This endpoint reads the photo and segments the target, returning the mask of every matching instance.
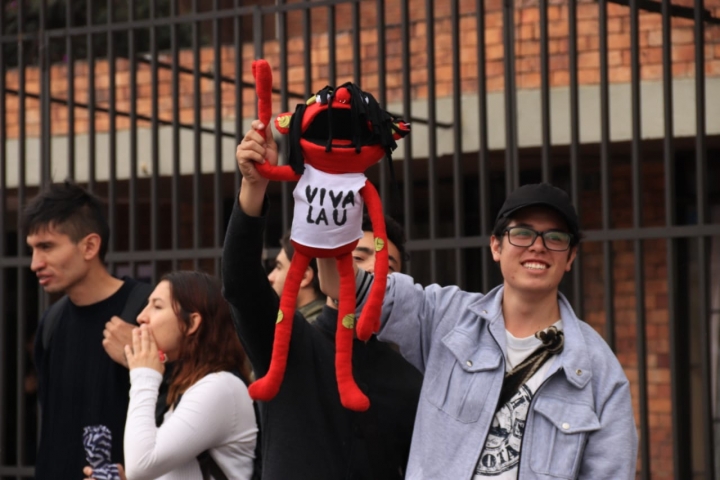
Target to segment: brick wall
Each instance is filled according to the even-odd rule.
[[[521,1],[515,13],[517,87],[521,89],[534,89],[540,86],[540,43],[539,12],[536,0]],[[593,0],[578,0],[577,10],[578,52],[578,77],[581,84],[599,84],[598,4]],[[608,9],[609,78],[611,82],[628,82],[630,78],[630,23],[628,7],[610,3]],[[552,86],[565,86],[569,84],[568,35],[568,8],[565,2],[551,1],[548,10],[550,79]],[[428,28],[423,0],[411,0],[409,10],[412,23],[410,35],[412,97],[416,99],[428,98],[427,38]],[[400,101],[402,93],[400,5],[398,0],[387,0],[384,33],[387,102]],[[452,59],[449,2],[436,2],[432,26],[435,36],[435,93],[439,98],[452,95]],[[462,92],[472,94],[477,90],[477,33],[474,0],[460,0],[460,67]],[[487,88],[491,91],[501,91],[504,85],[501,0],[487,0],[485,26]],[[365,1],[360,5],[361,19],[360,44],[361,84],[364,89],[375,92],[378,87],[378,35],[375,2]],[[660,80],[662,73],[661,18],[659,14],[640,12],[641,77],[644,81]],[[328,66],[327,7],[312,10],[311,71],[313,92],[327,84]],[[677,18],[672,21],[674,78],[692,77],[694,73],[693,20]],[[300,12],[293,12],[288,15],[289,32],[287,80],[291,91],[305,94],[303,56],[307,48],[300,35]],[[60,63],[51,67],[51,93],[55,98],[65,99],[69,88],[74,87],[76,102],[87,103],[89,84],[87,62],[76,61],[74,79],[68,79],[67,66]],[[338,84],[352,79],[352,36],[350,32],[350,6],[336,7],[337,26],[335,58]],[[706,75],[720,77],[720,26],[707,24],[705,36]],[[130,111],[130,73],[127,59],[118,59],[115,64],[116,110],[124,112]],[[137,66],[137,112],[150,116],[151,70],[146,63]],[[110,81],[108,61],[97,60],[93,77],[97,106],[108,106]],[[171,72],[162,68],[158,73],[159,117],[170,120],[172,115]],[[180,122],[193,123],[194,115],[192,75],[180,75]],[[202,120],[209,123],[214,117],[214,81],[203,78],[200,83]],[[26,136],[38,136],[40,128],[39,100],[27,98],[24,105]],[[18,97],[8,95],[6,113],[9,138],[17,137],[19,132]],[[67,106],[52,104],[52,134],[67,135]],[[222,84],[222,118],[234,118],[236,101],[233,84]],[[221,71],[224,76],[235,77],[236,51],[230,46],[221,48]],[[26,68],[24,84],[27,93],[40,92],[39,73],[36,67]],[[279,44],[269,40],[265,45],[265,56],[275,68],[275,84],[279,84],[278,60]],[[253,58],[253,46],[247,43],[242,49],[243,79],[252,82],[249,65]],[[87,132],[89,119],[85,108],[76,108],[75,134]],[[200,71],[213,71],[214,51],[208,47],[201,50]],[[243,116],[253,116],[255,101],[252,89],[245,89],[243,96]],[[97,113],[95,119],[96,131],[108,131],[108,114]],[[18,72],[10,69],[6,75],[7,88],[18,89]],[[181,51],[179,64],[192,68],[194,61],[191,51]],[[705,0],[705,7],[720,18],[720,0]],[[117,129],[127,129],[129,122],[127,117],[117,117]],[[171,62],[170,55],[162,54],[160,61]]]
[[[665,240],[646,240],[642,242],[644,286],[644,308],[646,319],[647,383],[651,472],[651,478],[673,479],[673,460],[669,342],[667,262]],[[613,305],[615,318],[616,354],[630,380],[637,425],[639,425],[637,354],[635,255],[633,241],[616,241],[612,243],[613,261]],[[583,246],[583,279],[585,318],[599,333],[603,334],[605,325],[603,255],[602,244],[586,242]],[[642,166],[643,189],[642,208],[642,226],[664,226],[664,170],[659,158]],[[612,167],[611,186],[611,224],[613,228],[631,228],[633,224],[632,209],[619,207],[632,205],[632,180],[630,164],[626,163]],[[602,228],[599,191],[583,194],[581,202],[583,229]]]

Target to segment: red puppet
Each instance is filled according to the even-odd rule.
[[[278,132],[290,135],[289,165],[273,166],[268,163],[255,164],[260,174],[271,180],[298,182],[293,194],[295,205],[290,238],[295,250],[282,294],[275,330],[272,358],[267,374],[249,387],[250,394],[255,400],[269,401],[278,393],[285,371],[292,329],[296,300],[303,274],[312,258],[335,258],[340,280],[335,365],[341,403],[348,409],[362,412],[369,407],[369,400],[354,381],[352,373],[352,348],[354,335],[356,298],[352,253],[362,235],[363,203],[366,207],[373,226],[376,254],[375,281],[357,325],[357,338],[367,341],[378,328],[388,269],[387,241],[382,205],[376,189],[363,174],[365,170],[390,154],[397,145],[395,141],[409,133],[409,124],[394,118],[380,107],[375,99],[351,82],[336,88],[326,87],[303,104],[299,104],[294,113],[280,114],[275,121]],[[267,61],[257,60],[252,65],[258,99],[259,119],[267,126],[271,116],[271,96],[272,74]]]

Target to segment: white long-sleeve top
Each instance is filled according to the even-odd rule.
[[[196,456],[209,448],[210,454],[228,478],[242,480],[251,478],[257,431],[257,426],[252,403],[245,385],[238,377],[228,372],[220,372],[207,375],[191,386],[183,395],[176,409],[170,409],[165,415],[163,423],[158,429],[155,422],[155,410],[162,374],[150,368],[137,368],[130,371],[131,384],[129,405],[124,438],[125,469],[128,480],[160,479],[165,480],[199,480],[202,476]]]

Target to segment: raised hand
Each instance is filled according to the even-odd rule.
[[[102,343],[108,355],[116,362],[126,367],[128,367],[124,353],[124,347],[131,344],[132,340],[132,332],[136,327],[124,321],[119,316],[114,316],[106,324],[103,334],[104,338]]]
[[[125,345],[125,353],[129,369],[144,367],[151,368],[164,375],[164,366],[160,359],[159,351],[150,327],[146,323],[132,331],[132,347]]]

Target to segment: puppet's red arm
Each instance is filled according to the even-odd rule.
[[[272,95],[272,72],[267,60],[260,59],[252,62],[252,71],[256,84],[256,92],[258,99],[258,118],[265,126],[269,125],[272,109],[271,97]],[[265,138],[265,131],[261,131],[261,135]]]
[[[387,236],[381,200],[377,191],[370,181],[366,180],[365,186],[360,192],[366,205],[372,223],[375,240],[376,259],[374,270],[374,282],[357,325],[357,337],[364,341],[369,339],[373,333],[378,331],[380,326],[380,317],[387,279],[388,271],[388,257]]]

